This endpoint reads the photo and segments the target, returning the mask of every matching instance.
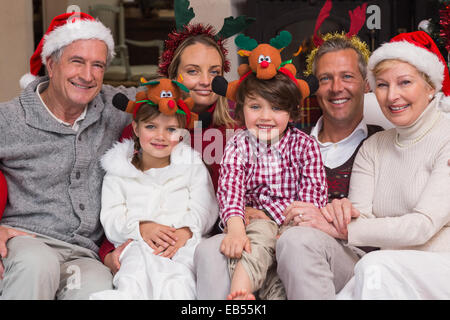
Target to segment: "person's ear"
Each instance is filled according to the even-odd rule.
[[[137,128],[138,126],[137,122],[134,120],[132,122],[132,126],[134,134],[138,137],[139,137]]]
[[[434,98],[436,91],[433,87],[429,86],[429,93],[428,98],[429,96],[429,101],[430,101]]]
[[[46,65],[47,73],[50,79],[51,77],[52,79],[53,72],[53,68],[55,64],[55,62],[51,55],[46,59]]]
[[[369,93],[371,91],[369,83],[367,80],[363,80],[365,81],[365,85],[364,83],[365,88],[364,93]]]

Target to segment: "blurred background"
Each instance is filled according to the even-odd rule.
[[[53,17],[69,10],[80,10],[97,17],[113,31],[117,47],[117,57],[105,75],[105,83],[129,86],[138,84],[139,77],[143,76],[149,79],[158,77],[157,70],[158,59],[168,33],[175,28],[174,5],[172,0],[16,0],[2,2],[0,13],[0,82],[0,101],[6,101],[20,94],[19,81],[20,77],[29,71],[29,59]],[[293,58],[300,77],[305,65],[305,59],[312,47],[311,39],[317,17],[326,0],[189,0],[196,16],[193,21],[211,24],[218,30],[222,27],[224,18],[231,16],[246,15],[257,19],[244,33],[260,42],[267,42],[282,30],[291,31],[294,40],[282,53],[284,60]],[[450,1],[440,0],[375,0],[371,1],[349,0],[334,0],[330,15],[321,26],[321,33],[333,31],[348,31],[350,26],[349,11],[367,2],[366,23],[359,33],[360,37],[367,42],[372,50],[398,33],[421,29],[429,33],[438,43],[443,55],[447,58],[447,45],[446,30],[450,7]],[[226,42],[233,70],[225,76],[230,80],[238,78],[236,70],[239,63],[244,61],[237,55],[233,37]],[[45,74],[44,67],[40,74]]]

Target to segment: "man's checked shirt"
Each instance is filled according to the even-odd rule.
[[[247,129],[238,133],[229,140],[225,148],[224,155],[221,163],[220,174],[217,196],[220,209],[220,214],[223,226],[226,226],[226,221],[232,216],[239,216],[244,218],[245,208],[247,206],[266,211],[277,224],[281,225],[285,218],[283,213],[287,206],[294,201],[309,202],[320,208],[327,204],[327,189],[326,174],[324,169],[318,144],[314,139],[294,127],[288,126],[282,138],[277,142],[271,145],[259,142]]]

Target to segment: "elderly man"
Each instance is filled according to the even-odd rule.
[[[112,288],[112,276],[108,268],[99,261],[97,253],[103,233],[99,218],[102,180],[104,173],[100,166],[99,158],[120,136],[123,129],[131,120],[128,115],[116,109],[108,102],[117,90],[102,85],[105,69],[114,55],[114,41],[108,28],[88,15],[81,12],[79,18],[66,14],[55,17],[31,60],[31,82],[17,98],[0,105],[0,169],[5,175],[8,185],[8,202],[0,225],[0,252],[4,268],[1,299],[85,299],[93,292]],[[36,77],[42,63],[47,66],[48,77]],[[21,80],[22,85],[30,80],[29,75]],[[137,89],[127,91],[131,98]]]
[[[366,45],[355,36],[352,41],[344,36],[335,36],[322,44],[312,55],[311,64],[308,68],[319,80],[320,85],[316,95],[323,114],[314,127],[302,129],[311,135],[318,141],[326,170],[329,187],[329,200],[346,197],[348,193],[352,164],[358,150],[366,138],[383,128],[366,124],[363,118],[364,96],[368,89],[366,81],[366,69],[369,52]],[[335,235],[346,231],[339,221],[326,220],[319,209],[308,203],[295,202],[285,210],[286,223],[305,224],[298,216],[307,212],[315,217],[308,222],[309,228],[302,227],[290,228],[282,234],[278,242],[276,251],[278,263],[278,272],[286,287],[288,299],[326,298],[334,296],[336,290],[340,290],[353,273],[353,266],[363,252],[358,249],[344,247],[327,233]],[[197,287],[199,299],[225,299],[230,287],[230,282],[226,265],[226,257],[220,253],[219,247],[224,235],[220,234],[202,242],[197,248],[195,258],[197,274]],[[323,236],[337,248],[332,260],[328,261],[324,255],[313,261],[300,261],[296,258],[301,250],[309,244],[314,248],[322,248],[314,243],[320,240]],[[284,297],[283,288],[273,269],[264,288],[260,292],[260,298],[279,299]],[[266,219],[265,214],[249,208],[246,212],[248,219]],[[361,46],[356,46],[354,41],[358,41]],[[322,268],[316,268],[318,262]],[[352,213],[347,213],[350,219]]]

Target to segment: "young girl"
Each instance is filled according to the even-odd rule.
[[[193,111],[198,114],[202,124],[201,130],[197,129],[191,130],[191,145],[202,154],[202,158],[209,166],[209,170],[215,190],[217,189],[221,154],[216,154],[219,150],[214,150],[213,145],[222,151],[225,145],[226,130],[236,128],[235,123],[229,112],[229,107],[227,99],[214,93],[211,88],[211,80],[218,75],[222,75],[229,70],[229,62],[226,58],[226,50],[222,41],[214,39],[215,32],[212,28],[199,25],[189,25],[184,27],[182,32],[172,32],[166,42],[166,49],[163,54],[159,72],[170,79],[177,80],[181,76],[183,84],[190,90],[190,95],[194,102]],[[118,259],[121,247],[113,252],[114,247],[105,239],[99,251],[99,256],[112,271],[116,272],[120,266]],[[221,132],[222,142],[212,138],[208,135],[217,131]],[[132,134],[132,129],[130,125],[124,131],[122,137],[129,138]],[[220,233],[219,227],[215,227],[212,233]],[[194,146],[195,141],[201,141],[201,143]]]
[[[95,299],[196,299],[195,277],[193,271],[193,256],[195,248],[201,239],[211,228],[218,216],[218,209],[210,176],[199,154],[189,146],[180,141],[182,128],[186,126],[186,116],[180,113],[170,116],[163,114],[154,106],[143,104],[138,110],[132,123],[135,143],[129,139],[117,144],[102,157],[102,165],[107,172],[103,183],[101,221],[107,237],[116,247],[131,239],[133,240],[123,251],[120,258],[121,267],[114,277],[113,283],[116,290],[112,290],[95,293],[90,298]]]
[[[285,219],[284,211],[294,201],[310,202],[319,207],[325,206],[327,202],[327,188],[326,177],[318,145],[314,140],[288,123],[297,119],[302,97],[294,82],[286,75],[279,73],[271,80],[260,80],[252,73],[242,81],[237,92],[236,103],[236,118],[244,121],[246,129],[234,136],[227,144],[221,164],[217,196],[220,209],[220,216],[226,232],[220,247],[221,252],[229,258],[229,272],[232,277],[230,299],[254,299],[253,293],[261,288],[269,268],[274,262],[276,236]],[[244,221],[245,210],[259,210],[263,218]]]

